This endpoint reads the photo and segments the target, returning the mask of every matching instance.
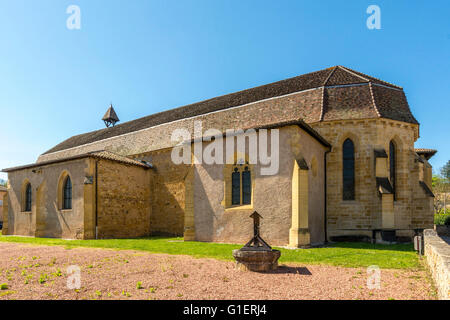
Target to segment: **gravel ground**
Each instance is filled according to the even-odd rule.
[[[55,246],[33,246],[11,243],[0,243],[0,284],[7,284],[0,291],[0,299],[167,299],[333,299],[433,299],[433,290],[425,270],[381,270],[381,289],[367,289],[368,274],[365,268],[349,268],[313,265],[282,265],[275,273],[263,274],[235,270],[233,262],[219,261],[211,259],[197,259],[187,256],[175,256],[134,251],[82,248],[71,249]],[[81,270],[81,286],[80,290],[67,288],[68,275],[67,268],[72,265],[78,265]],[[139,281],[142,288],[137,289]]]

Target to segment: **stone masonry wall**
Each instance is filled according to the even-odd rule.
[[[150,186],[151,182],[151,177],[150,170],[140,167],[127,165],[101,159],[98,163],[97,175],[98,183],[97,214],[98,220],[98,238],[128,238],[148,236],[150,232],[151,198]]]
[[[371,120],[357,120],[322,122],[312,124],[313,128],[332,144],[332,150],[327,157],[327,212],[329,236],[348,235],[362,235],[371,236],[371,229],[381,228],[381,199],[376,188],[374,148],[383,148],[389,154],[389,143],[392,139],[396,146],[396,201],[394,201],[395,227],[399,236],[412,237],[414,228],[432,226],[432,210],[429,210],[428,204],[431,198],[424,195],[423,190],[419,190],[419,179],[414,154],[414,143],[417,138],[417,126],[409,124],[385,119],[375,119]],[[346,138],[351,138],[355,146],[355,201],[342,201],[342,145]]]
[[[434,198],[427,195],[425,191],[422,187],[417,181],[424,175],[420,172],[424,170],[424,166],[416,160],[413,164],[413,170],[411,171],[411,175],[416,182],[411,187],[412,191],[411,195],[412,199],[412,205],[411,209],[413,213],[411,216],[411,224],[413,228],[422,229],[433,228],[434,222]],[[428,187],[432,189],[431,183],[428,183]]]
[[[332,144],[332,150],[327,156],[327,203],[328,237],[339,235],[353,233],[347,229],[362,230],[358,233],[367,234],[366,230],[371,229],[378,219],[374,213],[381,210],[381,201],[374,201],[376,194],[375,177],[374,173],[373,142],[376,141],[377,136],[375,128],[375,121],[359,122],[354,121],[341,123],[327,122],[313,124],[313,127],[328,141]],[[348,137],[353,141],[355,148],[355,201],[342,201],[342,144]]]
[[[444,300],[450,300],[450,245],[444,241],[436,234],[435,230],[428,229],[424,231],[424,241],[425,257],[432,274],[433,279],[438,290],[438,298]]]
[[[3,205],[0,205],[0,222],[4,221],[3,220]],[[0,191],[0,200],[4,201],[3,200],[3,198],[6,193],[5,191]]]
[[[253,234],[253,223],[250,216],[255,210],[262,215],[261,228],[261,235],[270,245],[289,245],[289,232],[292,222],[292,182],[294,165],[295,161],[304,158],[309,167],[308,174],[309,228],[312,243],[324,243],[324,193],[323,156],[326,148],[319,143],[297,126],[288,126],[279,129],[280,150],[280,162],[278,175],[260,175],[261,164],[251,165],[253,186],[252,195],[252,204],[248,205],[227,207],[224,200],[226,189],[226,180],[223,174],[230,171],[224,170],[224,165],[215,164],[211,165],[195,165],[194,172],[194,200],[195,240],[206,241],[236,243],[246,243]],[[224,154],[224,159],[229,157]]]
[[[84,239],[84,178],[89,168],[89,163],[88,159],[81,159],[62,163],[58,163],[37,168],[10,172],[8,175],[9,184],[8,195],[8,234],[30,236],[56,238],[79,239]],[[68,210],[61,209],[58,199],[58,183],[63,173],[69,174],[72,182],[72,209]],[[32,210],[29,212],[23,212],[23,187],[26,182],[30,182],[32,189]]]
[[[135,155],[133,157],[138,159],[142,159],[153,164],[151,189],[152,191],[152,213],[150,219],[150,233],[154,235],[169,235],[182,236],[184,231],[185,190],[185,178],[188,172],[188,166],[183,164],[177,165],[172,162],[171,157],[172,148],[148,153]]]

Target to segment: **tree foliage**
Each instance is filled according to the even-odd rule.
[[[432,187],[434,192],[440,193],[444,192],[448,192],[450,191],[449,189],[450,185],[448,182],[448,180],[439,175],[434,174],[432,177]]]
[[[441,169],[441,173],[442,177],[446,179],[448,183],[450,180],[450,159]]]
[[[444,206],[448,206],[450,203],[449,195],[450,197],[450,159],[443,168],[442,166],[441,171],[440,169],[441,174],[434,174],[432,178],[432,185],[433,191],[435,195],[434,201],[434,205],[435,213],[447,212],[450,210],[444,210]]]

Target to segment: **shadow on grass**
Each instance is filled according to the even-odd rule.
[[[330,243],[322,247],[329,248],[337,248],[360,249],[383,250],[395,251],[399,251],[410,252],[414,251],[414,245],[411,243],[389,244],[375,244],[359,242],[337,242],[333,243]]]

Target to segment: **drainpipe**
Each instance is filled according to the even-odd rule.
[[[98,160],[95,160],[95,239],[98,239]]]
[[[323,243],[328,243],[327,232],[327,154],[332,150],[327,150],[324,154],[324,226],[325,242]]]

